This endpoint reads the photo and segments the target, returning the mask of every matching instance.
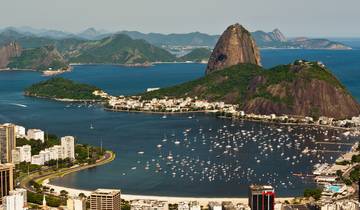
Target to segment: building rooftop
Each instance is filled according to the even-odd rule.
[[[93,195],[112,195],[112,196],[117,194],[122,192],[118,189],[98,189],[96,190],[90,194]]]
[[[274,191],[274,188],[272,186],[268,185],[251,185],[250,188],[250,190],[255,191]]]
[[[1,164],[0,162],[0,169],[5,169],[11,167],[15,167],[13,164],[9,163]]]

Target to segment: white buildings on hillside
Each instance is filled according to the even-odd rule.
[[[38,165],[44,165],[44,158],[42,156],[38,155],[33,155],[31,159],[31,164]]]
[[[13,151],[12,149],[12,162],[15,164],[17,164],[21,162],[31,162],[31,146],[29,145],[24,145],[20,147],[16,147]]]
[[[18,138],[25,138],[26,136],[26,131],[25,127],[17,125],[15,125],[15,130],[17,139]]]
[[[64,160],[66,158],[75,159],[75,140],[73,136],[66,136],[61,138],[61,146],[63,149],[63,156]]]
[[[50,152],[50,159],[53,160],[63,159],[63,147],[60,145],[56,145],[48,149]]]
[[[55,145],[52,147],[40,151],[38,155],[33,155],[31,158],[31,163],[34,164],[39,165],[43,165],[47,162],[51,160],[53,160],[64,159],[69,158],[73,160],[75,159],[75,140],[73,136],[66,136],[61,138],[61,145]]]
[[[43,144],[45,140],[45,136],[44,131],[43,131],[39,129],[29,129],[27,132],[27,138],[29,139],[40,140]]]

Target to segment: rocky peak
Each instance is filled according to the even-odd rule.
[[[22,49],[20,45],[16,42],[10,42],[10,43],[0,48],[0,68],[6,68],[9,62],[12,57],[17,57],[21,55]]]
[[[274,29],[271,33],[272,38],[276,41],[285,42],[287,41],[286,37],[284,36],[282,32],[278,29]]]
[[[260,65],[260,54],[255,42],[252,37],[250,32],[245,29],[244,27],[237,23],[228,27],[221,36],[218,41],[210,57],[206,71],[206,74],[226,68],[235,65],[245,63]]]

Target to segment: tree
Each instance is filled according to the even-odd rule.
[[[304,197],[309,198],[309,197],[313,197],[315,200],[319,200],[321,196],[322,190],[320,189],[305,189],[304,192]]]
[[[79,196],[81,198],[86,198],[87,196],[83,193],[79,193],[78,197]]]
[[[65,197],[69,196],[68,195],[68,192],[65,190],[61,190],[60,192],[60,196]]]

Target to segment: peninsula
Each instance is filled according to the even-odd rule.
[[[28,96],[43,98],[59,100],[60,101],[77,101],[81,102],[90,101],[101,101],[102,98],[93,94],[93,92],[100,89],[94,86],[89,85],[75,82],[71,80],[59,77],[55,77],[48,80],[34,84],[29,87],[25,89],[25,95]]]
[[[226,29],[212,53],[206,71],[206,75],[199,79],[171,87],[145,93],[141,95],[143,99],[161,98],[182,98],[191,97],[214,102],[215,101],[238,105],[240,110],[250,113],[266,115],[274,114],[279,115],[310,116],[317,118],[320,116],[325,116],[340,119],[349,118],[360,115],[360,105],[349,92],[346,88],[331,72],[322,62],[311,62],[303,60],[297,60],[290,64],[277,66],[268,70],[260,67],[260,54],[249,32],[238,24],[234,24]]]

